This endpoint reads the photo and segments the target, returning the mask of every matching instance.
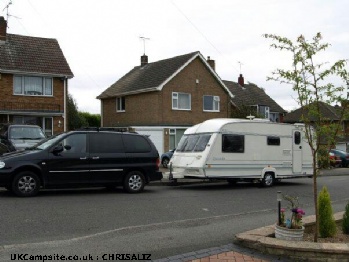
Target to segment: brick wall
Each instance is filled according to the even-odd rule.
[[[53,78],[53,97],[14,95],[13,94],[13,75],[1,73],[0,86],[1,101],[0,110],[4,110],[1,107],[5,105],[5,103],[13,103],[12,106],[30,104],[32,111],[39,110],[43,108],[55,109],[59,107],[59,111],[63,113],[64,107],[64,82],[59,78]],[[63,132],[63,117],[53,117],[54,133],[58,133]],[[7,119],[7,115],[0,115],[1,120]],[[58,124],[59,119],[62,123],[59,128]],[[39,111],[36,116],[42,116]]]
[[[223,88],[217,81],[200,59],[197,58],[185,68],[169,82],[163,87],[162,92],[152,92],[135,95],[126,96],[125,104],[126,106],[125,112],[116,112],[116,98],[106,99],[103,100],[103,120],[104,126],[118,126],[141,125],[183,125],[190,126],[211,118],[230,117],[230,109],[229,96]],[[191,110],[187,111],[181,110],[172,110],[172,92],[191,93]],[[220,112],[203,112],[203,95],[220,96]],[[199,83],[195,82],[198,78]]]

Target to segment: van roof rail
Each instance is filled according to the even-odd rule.
[[[75,129],[77,131],[105,131],[122,132],[126,132],[137,133],[135,132],[129,131],[128,128],[124,128],[110,127],[81,127],[83,128]]]

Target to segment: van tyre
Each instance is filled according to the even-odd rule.
[[[40,180],[38,176],[34,173],[30,171],[23,171],[16,175],[13,180],[12,186],[12,190],[17,196],[24,197],[29,197],[37,195],[39,191],[40,187]]]
[[[271,173],[266,173],[264,176],[264,177],[261,182],[263,187],[269,187],[273,186],[274,182],[274,175]]]
[[[124,190],[130,193],[138,193],[142,191],[143,191],[145,184],[145,179],[143,174],[139,171],[130,171],[126,176],[124,180]]]

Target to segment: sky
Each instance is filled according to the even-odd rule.
[[[200,51],[203,56],[215,60],[216,71],[222,80],[237,81],[240,73],[245,77],[245,83],[250,82],[264,88],[267,94],[286,110],[297,109],[296,95],[291,86],[266,80],[276,68],[290,68],[292,61],[288,54],[270,48],[271,41],[261,36],[266,33],[280,35],[295,41],[299,35],[304,35],[306,39],[310,39],[321,31],[324,41],[331,45],[322,56],[323,61],[331,63],[340,59],[349,59],[349,1],[345,0],[192,0],[0,0],[0,16],[4,16],[8,21],[8,33],[31,36],[57,39],[74,75],[69,81],[69,93],[75,98],[79,111],[100,114],[100,100],[95,98],[134,67],[140,65],[140,56],[146,53],[149,63],[196,51]]]

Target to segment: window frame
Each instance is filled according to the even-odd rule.
[[[126,100],[124,96],[120,97],[117,97],[116,100],[116,112],[125,112],[126,110]]]
[[[203,111],[206,112],[220,112],[220,98],[219,96],[209,95],[204,95],[203,98]],[[205,109],[205,97],[212,97],[212,109]],[[215,102],[217,102],[217,107],[219,108],[215,108]]]
[[[49,97],[53,97],[54,90],[53,89],[53,77],[38,76],[28,75],[13,75],[13,95],[28,96],[36,96]],[[41,82],[41,90],[42,94],[35,93],[34,92],[38,91],[27,91],[26,88],[26,78],[27,80],[30,78],[40,78]],[[20,92],[16,91],[17,87],[16,84],[20,84]],[[34,93],[31,94],[25,92],[32,92]],[[50,87],[47,86],[48,83],[50,83]],[[49,92],[45,91],[49,90]]]
[[[189,111],[191,110],[191,94],[189,93],[176,92],[172,92],[172,110],[176,110]],[[179,108],[179,105],[180,95],[188,95],[189,101],[189,108]],[[176,107],[175,105],[176,103]]]

